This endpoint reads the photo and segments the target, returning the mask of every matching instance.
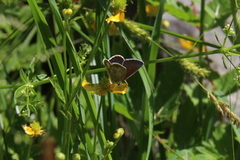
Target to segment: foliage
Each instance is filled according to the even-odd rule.
[[[111,1],[77,0],[40,0],[12,1],[1,0],[0,5],[0,71],[0,122],[1,126],[0,139],[0,159],[28,160],[33,159],[85,159],[95,160],[100,159],[160,159],[164,160],[187,159],[224,159],[237,159],[240,155],[240,131],[238,127],[240,119],[231,108],[232,100],[227,98],[239,90],[239,67],[233,63],[231,58],[239,55],[240,48],[239,41],[240,26],[237,17],[239,4],[238,0],[214,0],[208,3],[194,0],[192,6],[187,6],[175,0],[162,0],[161,2],[154,0]],[[121,83],[112,83],[102,62],[104,58],[108,58],[119,53],[126,58],[133,58],[145,63],[132,77]],[[199,38],[194,38],[167,30],[169,22],[163,21],[163,14],[166,12],[193,26],[199,30]],[[217,54],[223,57],[223,64],[228,70],[227,74],[221,75],[211,65],[212,61],[207,56]],[[204,32],[212,30],[217,27],[221,27],[225,36],[222,40],[216,33],[218,45],[210,43],[204,36]],[[167,44],[163,35],[168,34],[178,39],[183,48],[179,49],[175,46],[178,42]],[[126,68],[130,70],[135,64],[129,66],[115,65],[124,72]],[[226,19],[232,15],[232,23],[226,26]],[[199,13],[195,11],[196,5],[200,5],[201,9]],[[232,46],[226,46],[227,41],[231,42]],[[110,72],[116,76],[120,73]],[[106,67],[112,67],[110,62]],[[103,93],[98,95],[93,93]]]

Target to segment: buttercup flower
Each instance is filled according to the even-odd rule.
[[[23,129],[24,129],[25,133],[31,137],[33,137],[37,135],[43,135],[45,133],[43,129],[42,131],[42,128],[39,123],[40,122],[35,122],[34,120],[34,122],[30,124],[30,126],[25,125],[27,124],[22,125]]]
[[[90,27],[95,33],[96,29],[95,14],[95,12],[91,12],[93,11],[89,12],[85,15],[86,19],[89,24]],[[110,23],[109,29],[109,33],[111,34],[115,34],[119,33],[119,30],[118,29],[114,23]]]
[[[120,10],[116,10],[113,14],[114,15],[110,17],[105,20],[109,23],[112,22],[124,22],[125,16],[125,10],[123,9],[118,9]]]
[[[119,31],[115,24],[113,23],[111,23],[109,29],[109,34],[118,34],[119,32]]]
[[[148,16],[151,16],[156,17],[157,14],[159,9],[159,5],[155,5],[147,4],[145,7],[146,12]]]
[[[178,39],[178,40],[183,49],[188,49],[186,50],[191,49],[192,49],[194,45],[194,42],[181,38]],[[186,36],[185,33],[184,35]]]
[[[119,83],[121,84],[111,83],[111,82],[108,78],[104,77],[105,78],[102,78],[99,84],[94,84],[90,83],[85,80],[82,82],[82,86],[85,90],[90,91],[92,91],[93,94],[102,95],[106,95],[107,93],[107,91],[114,93],[126,94],[126,92],[128,88],[128,84],[126,83]]]
[[[69,8],[67,9],[63,9],[62,13],[63,13],[64,18],[66,19],[70,18],[73,13],[73,10]]]
[[[198,44],[196,44],[192,41],[187,40],[182,38],[179,38],[178,40],[182,48],[188,50],[193,49],[194,52],[199,52],[199,48]],[[206,51],[206,47],[204,44],[202,47],[202,50],[200,51],[205,52]],[[184,36],[188,36],[189,35],[183,34]],[[193,37],[191,35],[188,37]]]

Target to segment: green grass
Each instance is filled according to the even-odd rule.
[[[237,160],[240,156],[240,131],[238,127],[240,120],[231,107],[234,103],[230,96],[239,90],[239,67],[231,61],[232,56],[240,56],[238,11],[237,0],[214,0],[208,3],[203,0],[199,3],[201,10],[199,14],[193,13],[194,6],[188,6],[169,0],[162,0],[157,13],[154,17],[149,17],[144,9],[146,4],[160,5],[157,1],[149,0],[145,1],[141,0],[127,1],[125,12],[125,22],[114,23],[119,32],[114,34],[108,33],[112,28],[111,24],[105,21],[113,14],[113,3],[109,0],[63,1],[47,0],[8,1],[2,0],[0,4],[0,20],[0,82],[0,159],[30,160],[35,159],[73,159],[94,160],[103,159],[112,160],[126,159],[148,160],[202,159],[215,160]],[[96,85],[104,77],[108,76],[102,60],[118,54],[128,58],[134,58],[144,61],[144,66],[135,74],[127,80],[128,88],[127,94],[115,94],[110,92],[102,96],[93,94],[82,87],[83,79]],[[192,25],[200,28],[198,38],[193,38],[170,31],[164,27],[162,17],[165,12]],[[236,34],[227,36],[230,32],[229,28],[225,29],[226,36],[221,40],[216,32],[217,45],[210,42],[203,36],[205,32],[219,27],[224,28],[228,16],[233,16],[231,25]],[[194,42],[189,50],[177,50],[175,44],[165,44],[164,34]],[[229,71],[222,76],[211,66],[212,61],[207,57],[214,54],[219,54],[224,59],[222,64]],[[31,137],[24,132],[22,125],[31,125],[34,121],[39,122],[46,134]],[[126,6],[125,1],[120,0],[120,4],[114,6]],[[201,46],[209,46],[212,50],[204,50]],[[115,131],[119,128],[123,128],[124,134]],[[73,9],[73,13],[65,12],[68,8]],[[217,6],[221,6],[218,11],[222,14],[216,14]],[[232,46],[226,46],[227,41],[231,42]]]

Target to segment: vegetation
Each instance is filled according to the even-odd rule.
[[[0,159],[29,160],[33,159],[82,160],[112,159],[161,160],[169,159],[208,160],[238,160],[240,156],[240,131],[238,127],[240,119],[234,112],[233,107],[235,103],[232,98],[234,93],[238,91],[240,69],[238,65],[234,64],[233,59],[240,55],[240,27],[238,18],[239,0],[213,0],[208,3],[204,0],[194,2],[190,7],[174,0],[139,0],[27,0],[23,1],[9,0],[0,0],[0,6],[0,78]],[[171,31],[168,28],[171,22],[162,19],[165,13],[170,14],[199,30],[199,36],[194,38]],[[222,64],[226,69],[226,74],[222,75],[210,65],[216,60],[208,58],[212,54],[217,54],[222,57]],[[221,38],[217,32],[214,38],[218,44],[210,43],[205,37],[205,33],[212,30],[219,26],[226,37]],[[127,59],[131,58],[128,65],[120,64],[114,64],[109,58],[115,55],[121,55]],[[179,41],[168,43],[164,35],[173,37]],[[128,79],[127,73],[131,73],[138,71]],[[200,12],[196,13],[196,6],[200,6]],[[228,17],[232,20],[227,24]]]

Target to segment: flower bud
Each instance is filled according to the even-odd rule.
[[[80,160],[81,158],[80,154],[77,153],[73,155],[72,158],[74,160]]]
[[[62,12],[65,19],[67,19],[73,14],[73,10],[69,8],[67,9],[63,9]]]
[[[120,129],[117,129],[113,136],[114,139],[117,139],[121,137],[124,133],[124,132],[123,128],[118,128]]]
[[[60,152],[55,155],[56,160],[65,160],[66,159],[65,154],[64,154]]]

